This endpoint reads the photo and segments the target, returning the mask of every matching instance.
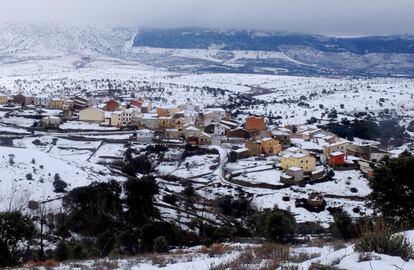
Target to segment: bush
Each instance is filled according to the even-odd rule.
[[[237,161],[238,157],[238,156],[237,152],[233,151],[231,151],[228,156],[228,162],[229,162],[233,163]]]
[[[62,193],[65,192],[66,186],[67,188],[67,183],[62,180],[58,179],[60,180],[56,180],[53,182],[54,192],[58,193]]]
[[[162,199],[163,201],[164,202],[172,205],[176,205],[176,203],[178,199],[176,195],[174,194],[167,194],[165,195],[164,195]]]
[[[266,209],[259,213],[256,219],[256,228],[257,232],[272,241],[279,242],[285,242],[290,241],[293,239],[296,227],[296,223],[295,219],[292,214],[288,211],[276,209],[270,210],[271,209]]]
[[[353,222],[351,217],[345,212],[339,211],[334,214],[334,222],[331,226],[330,229],[333,236],[333,237],[346,240],[354,238],[358,236],[358,232],[357,232],[355,224]]]
[[[398,256],[407,261],[413,256],[413,249],[408,240],[404,236],[400,235],[393,235],[391,230],[385,229],[387,230],[374,231],[366,233],[355,243],[355,250],[358,252],[375,252],[380,254],[384,254],[392,256]]]
[[[54,256],[57,260],[62,261],[64,261],[70,258],[71,256],[71,252],[68,245],[65,241],[60,241],[54,251]]]
[[[154,251],[158,253],[165,253],[169,251],[169,249],[167,241],[165,237],[164,236],[160,236],[154,239]]]
[[[414,156],[407,152],[400,155],[400,157],[396,159],[391,159],[387,158],[382,161],[380,165],[374,169],[374,175],[369,180],[369,185],[372,191],[369,197],[372,206],[381,212],[383,216],[392,220],[414,224],[414,183],[413,179],[414,169]]]
[[[0,212],[0,226],[1,230],[0,237],[0,267],[11,266],[17,264],[21,261],[24,248],[24,243],[31,241],[35,234],[36,230],[31,218],[22,214],[23,213],[16,211],[11,212]]]

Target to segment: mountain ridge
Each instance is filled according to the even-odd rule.
[[[53,66],[58,61],[73,61],[64,65],[77,70],[94,62],[113,60],[130,65],[134,63],[179,72],[202,72],[278,74],[312,76],[403,76],[414,77],[414,36],[408,35],[344,38],[329,37],[325,36],[283,32],[272,32],[249,30],[222,30],[204,28],[140,29],[129,27],[105,27],[58,25],[54,24],[9,24],[0,24],[0,64],[11,64],[22,65],[42,61],[42,66],[47,66],[48,60]],[[86,57],[89,63],[79,65]]]

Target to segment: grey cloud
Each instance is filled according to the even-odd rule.
[[[414,33],[414,17],[412,13],[414,9],[414,0],[408,0],[44,0],[0,0],[0,21],[47,22],[61,22],[77,24],[118,25],[126,24],[135,26],[156,27],[169,27],[192,26],[259,29],[317,33],[332,35],[358,35]]]

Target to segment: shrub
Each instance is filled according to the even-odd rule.
[[[334,217],[334,222],[331,226],[330,229],[332,234],[335,238],[344,239],[350,239],[355,238],[358,234],[355,225],[352,220],[352,219],[347,213],[342,211],[338,211],[333,215]]]
[[[402,153],[399,158],[393,159],[386,158],[382,161],[379,166],[375,168],[373,177],[369,179],[369,184],[372,191],[369,196],[372,206],[378,210],[380,210],[384,217],[402,222],[414,224],[414,181],[412,181],[414,172],[414,157],[409,153]]]
[[[70,258],[71,256],[71,252],[68,245],[65,241],[60,241],[54,251],[54,256],[57,260],[62,261],[64,261]]]
[[[22,258],[22,254],[24,250],[24,243],[30,241],[34,236],[36,230],[31,218],[22,214],[23,213],[16,211],[11,212],[0,212],[0,226],[1,230],[0,237],[0,267],[11,266],[17,264]]]
[[[167,194],[163,196],[162,200],[167,203],[172,205],[176,205],[176,203],[178,199],[176,195],[174,194]]]
[[[67,188],[67,183],[65,181],[58,179],[60,180],[56,180],[53,182],[54,192],[61,193],[65,192],[66,186]],[[55,177],[57,175],[56,173]]]
[[[165,253],[169,251],[168,243],[165,237],[164,236],[160,236],[154,239],[154,251],[158,253]]]
[[[266,209],[258,214],[256,221],[256,229],[259,233],[267,238],[272,241],[279,242],[286,242],[292,240],[294,236],[296,225],[295,219],[292,214],[288,211],[276,209],[270,210],[271,209]]]
[[[237,161],[238,157],[238,156],[237,152],[233,151],[231,151],[228,156],[228,162],[229,162],[233,163]]]
[[[393,235],[390,230],[386,229],[387,230],[374,231],[366,233],[355,243],[355,250],[358,252],[374,252],[387,255],[394,256],[398,256],[407,261],[412,257],[413,253],[413,249],[410,243],[404,236],[400,235]]]

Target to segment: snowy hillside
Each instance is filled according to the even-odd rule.
[[[222,72],[300,75],[364,75],[383,76],[387,75],[414,76],[414,44],[414,39],[410,36],[372,37],[353,39],[340,39],[321,36],[294,34],[269,33],[237,31],[221,31],[193,29],[148,29],[140,30],[129,27],[102,28],[87,26],[76,26],[49,24],[17,24],[10,23],[0,25],[0,64],[14,72],[21,69],[36,72],[45,72],[57,70],[69,71],[90,66],[100,62],[163,68],[173,71],[198,72]]]

